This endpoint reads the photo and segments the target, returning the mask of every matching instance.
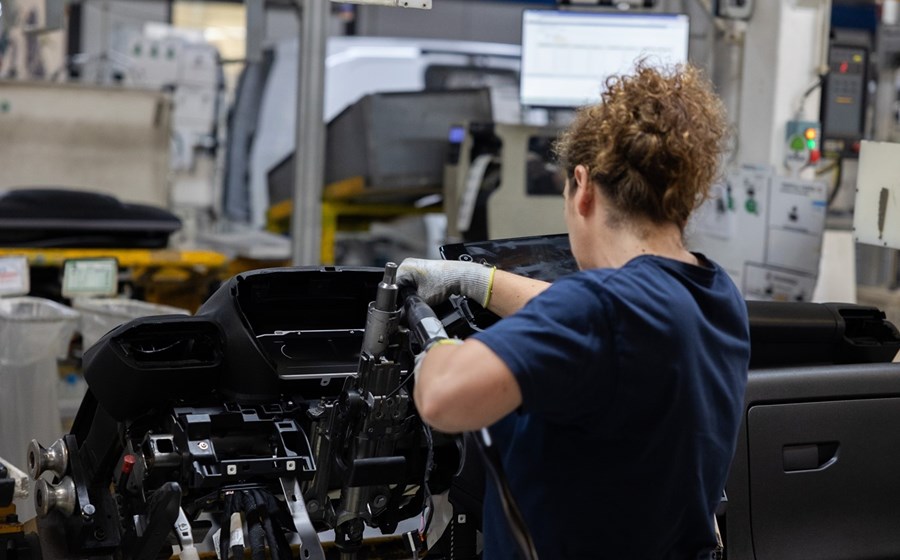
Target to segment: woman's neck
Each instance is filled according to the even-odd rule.
[[[609,227],[605,223],[599,235],[595,237],[595,242],[591,252],[591,265],[585,268],[607,267],[619,268],[638,256],[647,255],[659,256],[695,265],[699,264],[698,259],[684,247],[681,231],[675,223],[659,224],[646,223],[639,225]]]

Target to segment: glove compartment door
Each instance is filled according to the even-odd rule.
[[[827,560],[900,557],[900,428],[900,398],[864,398],[855,400],[756,405],[749,409],[747,419],[751,525],[755,559],[809,559]]]

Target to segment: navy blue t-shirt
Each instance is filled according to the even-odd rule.
[[[749,357],[749,332],[745,302],[726,273],[719,266],[698,255],[707,266],[696,266],[657,256],[639,256],[618,269],[588,269],[560,279],[520,310],[475,337],[493,350],[514,373],[523,397],[522,407],[490,428],[500,451],[512,492],[518,502],[542,559],[696,558],[716,545],[711,519],[722,495],[739,428]],[[489,483],[485,499],[485,560],[520,558],[494,487]]]

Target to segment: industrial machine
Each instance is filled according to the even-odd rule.
[[[396,264],[384,269],[270,269],[239,275],[224,285],[193,317],[163,316],[135,320],[110,332],[84,354],[84,372],[89,388],[70,433],[48,447],[32,442],[27,465],[36,482],[37,529],[46,557],[92,557],[153,558],[174,544],[183,558],[210,546],[239,556],[234,547],[251,548],[256,559],[267,549],[272,557],[291,558],[291,546],[300,546],[301,558],[326,558],[316,532],[333,529],[335,546],[349,559],[361,548],[366,525],[393,534],[401,522],[424,512],[422,526],[408,535],[413,549],[423,547],[433,509],[431,496],[447,489],[461,462],[456,439],[433,433],[421,423],[411,401],[412,353],[418,346],[408,330],[400,327],[401,305],[394,279]],[[241,542],[241,512],[250,536],[246,545]]]
[[[467,89],[490,87],[491,116],[503,122],[518,122],[520,115],[516,95],[518,79],[520,46],[507,44],[377,37],[330,37],[327,42],[324,121],[329,124],[344,113],[344,121],[355,119],[344,111],[367,95],[377,93]],[[271,63],[247,68],[236,93],[236,109],[231,119],[223,211],[228,219],[260,227],[266,223],[266,210],[274,203],[269,198],[271,174],[281,174],[274,170],[296,151],[294,130],[287,124],[294,122],[297,62],[299,58],[299,44],[295,40],[279,42],[271,51]],[[471,118],[477,118],[485,112],[476,105],[477,110]],[[377,156],[384,152],[371,150],[370,155]]]
[[[552,145],[560,131],[558,126],[541,126],[472,122],[454,126],[449,133],[450,148],[444,175],[444,207],[448,220],[447,236],[450,241],[494,239],[551,234],[566,231],[563,217],[562,194],[565,181],[552,153]]]
[[[0,560],[28,560],[41,557],[35,553],[39,547],[36,535],[32,534],[26,535],[22,521],[19,517],[13,499],[27,497],[27,475],[12,465],[0,458]]]

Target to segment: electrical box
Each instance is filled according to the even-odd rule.
[[[848,157],[858,157],[859,144],[864,132],[866,85],[866,72],[868,61],[868,50],[862,47],[831,44],[829,51],[829,72],[825,80],[821,106],[821,117],[825,151]]]
[[[826,183],[775,175],[774,170],[765,166],[748,166],[729,171],[721,183],[713,186],[709,199],[694,213],[686,232],[688,247],[707,255],[723,267],[747,300],[790,301],[811,301],[818,274],[826,209]]]

